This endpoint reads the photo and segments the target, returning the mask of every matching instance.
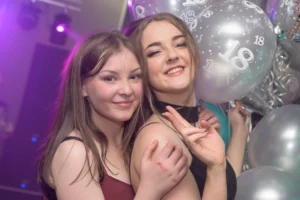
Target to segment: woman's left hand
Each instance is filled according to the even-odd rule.
[[[204,103],[202,103],[200,107],[201,109],[199,113],[199,122],[198,120],[199,124],[201,120],[203,120],[207,121],[209,125],[219,132],[221,127],[219,120],[214,113],[205,107]]]
[[[168,112],[163,114],[167,117],[174,127],[182,137],[184,141],[188,147],[193,153],[196,157],[206,164],[208,168],[220,167],[224,168],[226,166],[225,153],[225,145],[221,137],[217,131],[205,121],[202,119],[200,123],[202,128],[197,128],[188,123],[175,109],[170,106],[166,106]]]

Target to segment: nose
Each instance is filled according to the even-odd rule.
[[[169,48],[168,47],[167,54],[167,62],[170,63],[171,63],[178,60],[179,59],[178,55],[176,51],[173,47]]]
[[[123,81],[120,86],[119,93],[120,95],[124,96],[128,96],[132,95],[133,92],[132,87],[129,81]]]

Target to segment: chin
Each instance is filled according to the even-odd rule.
[[[124,122],[125,122],[131,119],[133,115],[133,112],[124,113],[120,112],[118,114],[117,112],[115,116],[114,117],[115,121]]]
[[[190,83],[189,82],[187,83],[179,83],[172,85],[172,90],[175,91],[179,91],[177,92],[181,91],[179,92],[183,91],[187,91],[189,89]]]

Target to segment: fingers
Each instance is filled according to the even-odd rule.
[[[162,114],[165,116],[166,116],[171,123],[174,127],[179,133],[186,127],[178,121],[173,114],[169,113],[170,112],[166,112]]]
[[[218,134],[218,131],[217,133],[216,129],[211,126],[210,125],[207,121],[203,120],[201,120],[200,123],[201,127],[206,129],[208,132],[208,134]]]
[[[210,127],[209,123],[205,120],[200,120],[200,123],[201,127],[208,130]]]
[[[179,177],[184,177],[181,175],[185,175],[187,171],[188,167],[188,160],[186,155],[183,155],[174,166],[174,169],[179,172]]]
[[[169,158],[172,153],[175,149],[175,145],[171,142],[168,142],[165,146],[160,152],[157,156],[163,159],[165,159]]]
[[[199,133],[191,135],[188,140],[189,140],[189,144],[191,144],[197,142],[197,140],[198,140],[206,136],[208,132],[203,132],[205,133]]]
[[[214,117],[206,121],[211,125],[211,126],[217,130],[220,130],[221,126],[217,117]]]
[[[208,120],[213,117],[214,117],[214,114],[209,110],[205,108],[205,109],[202,110],[201,108],[201,112],[199,114],[199,118],[201,119]]]
[[[151,160],[152,156],[153,156],[153,152],[155,151],[158,145],[158,141],[156,139],[153,143],[146,148],[143,154],[142,160]]]
[[[176,111],[173,107],[169,106],[166,107],[166,108],[173,117],[172,119],[172,121],[173,119],[172,125],[174,121],[175,123],[176,121],[176,125],[178,122],[180,125],[186,127],[184,128],[192,127],[192,125],[191,125]],[[173,120],[176,119],[175,120],[175,121]]]
[[[172,153],[169,158],[172,164],[174,165],[181,159],[183,155],[183,151],[181,147],[177,146],[176,146],[174,151]]]

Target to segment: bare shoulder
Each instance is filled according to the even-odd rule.
[[[101,187],[99,183],[99,173],[96,169],[93,163],[97,162],[94,161],[91,152],[87,149],[82,141],[71,139],[61,143],[56,151],[52,162],[51,169],[51,175],[52,175],[55,188],[58,199],[66,200],[69,199],[89,199],[93,200],[100,199],[100,200],[104,199]],[[70,133],[69,136],[76,136],[76,134]]]
[[[154,115],[146,122],[146,123],[137,135],[134,145],[132,156],[132,162],[138,169],[139,167],[140,160],[143,155],[143,153],[147,147],[153,143],[156,139],[158,142],[158,146],[155,152],[154,151],[154,155],[160,151],[168,142],[172,142],[175,145],[182,147],[187,156],[190,157],[189,151],[188,150],[183,142],[179,136],[175,131],[172,125],[166,121],[161,120],[161,119]]]
[[[149,143],[146,145],[150,145],[153,141],[157,140],[162,143],[166,143],[169,141],[173,141],[173,142],[181,144],[182,142],[178,135],[176,134],[175,130],[171,124],[155,115],[152,115],[151,117],[145,124],[140,131],[136,139],[135,143],[137,144],[142,143],[148,141],[147,143]],[[160,144],[163,145],[165,144]]]
[[[55,183],[55,180],[63,174],[65,175],[69,175],[70,177],[68,178],[74,177],[74,181],[79,174],[80,174],[81,170],[85,168],[88,169],[93,166],[87,166],[87,159],[89,159],[89,163],[93,163],[93,158],[91,152],[88,151],[85,146],[83,142],[75,139],[70,139],[72,140],[67,140],[61,143],[56,151],[52,162],[51,169],[51,174]],[[68,135],[71,136],[80,138],[79,134],[75,132],[72,132]],[[97,176],[97,174],[94,175]]]

